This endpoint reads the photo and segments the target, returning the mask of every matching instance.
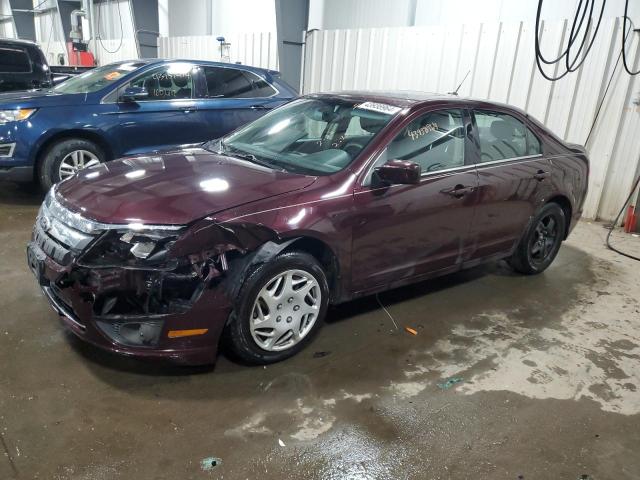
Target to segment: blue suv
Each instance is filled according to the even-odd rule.
[[[120,157],[170,149],[180,145],[200,143],[223,135],[296,97],[296,92],[279,78],[278,72],[234,64],[201,61],[152,59],[121,62],[99,67],[48,89],[0,94],[0,179],[19,181],[37,180],[45,189],[83,168]]]

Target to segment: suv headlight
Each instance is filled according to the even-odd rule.
[[[0,124],[18,121],[25,120],[32,116],[36,109],[14,109],[12,110],[0,110]]]

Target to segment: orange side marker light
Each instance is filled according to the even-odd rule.
[[[198,329],[176,330],[172,330],[168,332],[168,338],[178,338],[182,337],[202,335],[208,332],[208,329],[204,328],[205,329]]]

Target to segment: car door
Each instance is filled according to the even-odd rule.
[[[355,191],[354,200],[356,214],[352,244],[352,288],[354,292],[364,292],[408,278],[458,268],[465,256],[467,238],[476,202],[477,176],[473,162],[469,160],[470,144],[466,133],[471,128],[469,115],[461,108],[425,112],[409,118],[375,161],[362,186]],[[422,176],[418,185],[376,185],[375,167],[393,159],[411,160],[422,167]]]
[[[141,153],[164,149],[183,144],[203,142],[209,139],[198,115],[194,91],[195,86],[194,77],[196,67],[190,63],[173,62],[146,71],[119,88],[117,102],[114,113],[118,120],[109,129],[110,136],[119,146],[119,151],[124,155]],[[129,86],[144,87],[148,94],[147,98],[135,101],[124,101],[121,96],[123,91]]]
[[[526,126],[525,120],[504,111],[483,110],[477,109],[473,111],[474,121],[474,141],[478,148],[476,158],[478,174],[478,202],[471,235],[474,246],[474,258],[481,258],[508,253],[519,239],[527,223],[550,190],[550,164],[542,155],[540,142]]]
[[[276,88],[253,72],[231,66],[223,66],[201,65],[203,95],[198,101],[199,114],[206,125],[211,139],[220,137],[241,126],[260,117],[270,110],[287,102],[289,98],[279,98]]]

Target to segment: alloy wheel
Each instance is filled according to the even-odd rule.
[[[529,250],[532,262],[538,265],[542,264],[553,254],[558,238],[558,223],[553,215],[548,215],[540,219],[533,233]]]
[[[250,331],[253,339],[260,348],[269,351],[282,351],[290,348],[299,343],[312,329],[318,317],[321,304],[321,290],[318,282],[309,272],[297,270],[288,270],[278,274],[268,281],[258,294],[251,311],[250,322]]]
[[[97,165],[101,163],[98,157],[90,151],[84,150],[75,150],[66,155],[62,160],[59,167],[59,177],[61,181],[73,175],[82,169]]]

